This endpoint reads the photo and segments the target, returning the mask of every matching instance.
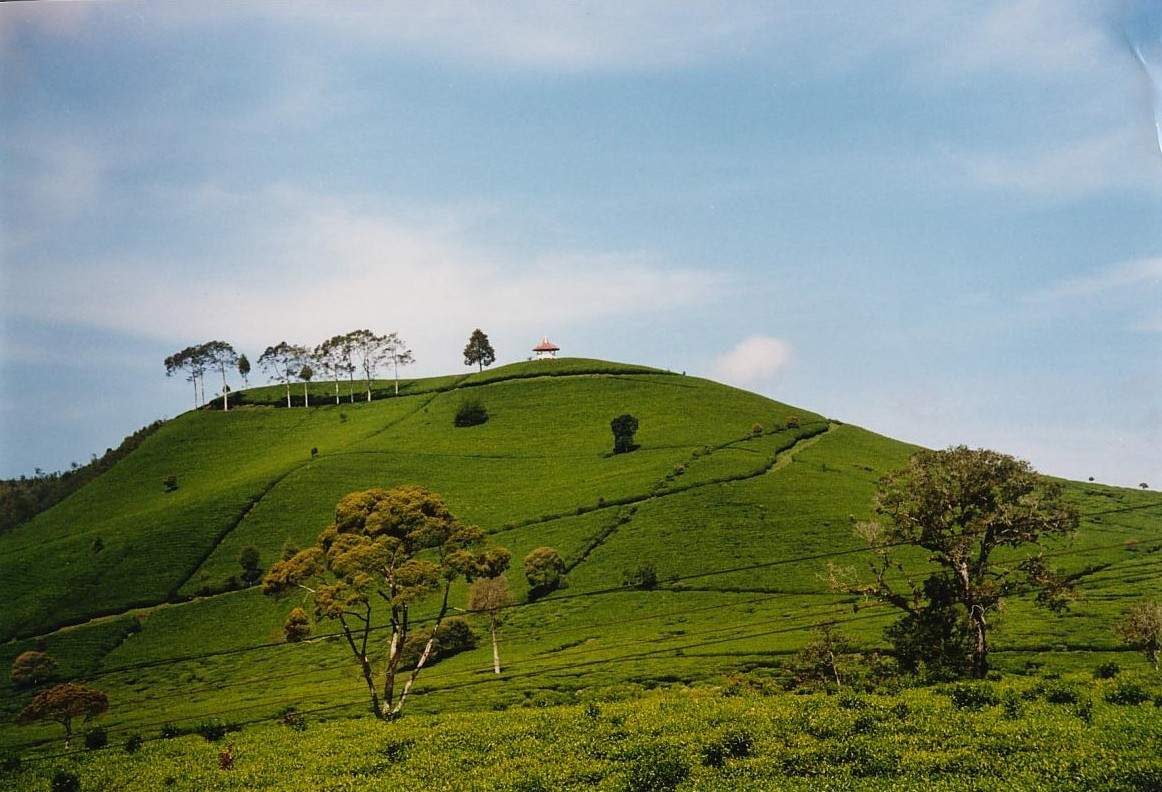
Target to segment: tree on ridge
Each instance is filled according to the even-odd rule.
[[[291,408],[291,382],[301,371],[307,352],[302,346],[290,344],[284,340],[266,348],[258,360],[259,367],[266,371],[269,378],[285,385],[287,406]]]
[[[222,380],[223,411],[229,411],[228,400],[229,388],[226,376],[227,367],[233,368],[239,366],[239,356],[229,343],[217,340],[213,340],[202,344],[199,348],[203,360],[208,364],[219,368]]]
[[[473,365],[478,365],[479,371],[495,362],[496,356],[488,337],[480,328],[476,328],[472,333],[464,350],[464,364],[468,366]]]
[[[415,361],[412,351],[408,348],[401,337],[397,333],[393,332],[383,337],[384,358],[392,363],[394,371],[394,395],[399,396],[399,365],[412,365]]]

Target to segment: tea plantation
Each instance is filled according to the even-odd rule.
[[[882,631],[895,615],[831,593],[821,576],[829,559],[859,567],[866,561],[851,521],[866,518],[878,477],[904,464],[914,447],[812,412],[702,379],[637,366],[561,358],[448,377],[374,384],[372,402],[350,385],[312,384],[311,407],[286,407],[281,387],[260,387],[237,393],[235,408],[193,410],[166,423],[111,469],[57,505],[0,538],[0,664],[36,647],[58,659],[58,677],[83,681],[108,693],[108,749],[55,760],[35,759],[61,751],[59,726],[15,726],[14,717],[33,695],[0,679],[0,751],[26,757],[14,788],[48,789],[55,767],[73,767],[90,789],[203,788],[210,789],[305,789],[428,788],[624,788],[651,751],[674,748],[688,788],[1004,788],[1005,778],[1028,789],[1093,784],[1123,789],[1158,776],[1148,740],[1158,741],[1161,709],[1106,703],[1107,682],[1089,683],[1091,669],[1113,660],[1154,696],[1159,692],[1144,658],[1123,648],[1110,627],[1132,602],[1162,594],[1162,497],[1152,492],[1068,482],[1066,492],[1083,516],[1079,535],[1048,548],[1054,563],[1073,578],[1083,596],[1061,616],[1037,609],[1028,597],[1014,597],[995,624],[993,664],[1023,703],[1020,717],[1008,717],[1000,704],[962,711],[935,688],[868,697],[859,705],[836,696],[760,695],[748,683],[738,696],[723,696],[724,681],[743,671],[766,693],[816,625],[832,620],[867,652],[884,647]],[[504,674],[493,675],[485,618],[469,614],[480,644],[425,669],[403,721],[384,725],[360,716],[368,709],[357,668],[324,623],[307,643],[286,644],[281,625],[299,598],[270,599],[244,577],[239,554],[253,546],[264,569],[290,548],[309,545],[350,490],[418,483],[441,494],[457,517],[480,526],[517,559],[507,577],[517,601],[499,630]],[[567,586],[531,602],[518,559],[541,545],[555,547],[566,561]],[[184,733],[207,723],[254,724],[228,737],[237,750],[234,770],[218,770],[219,745],[191,736],[156,741],[162,730]],[[1052,704],[1031,690],[1054,674],[1082,677],[1090,709]],[[705,746],[737,725],[749,729],[754,751],[712,767],[701,760]],[[609,420],[626,412],[639,418],[636,451],[613,455]],[[458,428],[453,417],[469,397],[487,408],[487,423]],[[302,732],[276,722],[289,706],[310,716]],[[645,565],[655,570],[654,586],[625,585]],[[132,734],[146,739],[139,753],[127,754],[122,746]],[[454,589],[453,606],[467,608],[467,592]]]

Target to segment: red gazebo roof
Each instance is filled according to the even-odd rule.
[[[537,352],[559,351],[559,347],[554,344],[545,337],[543,337],[540,342],[534,347],[532,351]]]

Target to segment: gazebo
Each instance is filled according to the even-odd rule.
[[[548,359],[555,358],[559,348],[558,346],[549,341],[547,337],[542,337],[541,341],[532,349],[535,359]]]

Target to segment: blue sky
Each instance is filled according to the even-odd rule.
[[[1162,158],[1154,116],[1162,18],[1150,3],[1017,0],[989,2],[806,3],[586,3],[428,4],[128,3],[0,3],[0,475],[66,467],[152,420],[188,408],[187,384],[163,377],[162,357],[192,342],[222,337],[252,356],[279,339],[310,343],[357,326],[400,331],[417,353],[416,375],[460,371],[463,342],[476,325],[490,332],[501,362],[521,359],[543,333],[570,354],[642,362],[714,377],[933,448],[961,442],[1020,454],[1045,472],[1131,485],[1162,482]]]

